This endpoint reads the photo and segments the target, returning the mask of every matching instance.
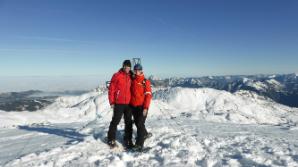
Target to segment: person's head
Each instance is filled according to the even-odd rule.
[[[136,64],[134,67],[134,73],[137,75],[141,75],[143,72],[143,68],[141,64]]]
[[[130,60],[126,60],[123,62],[123,66],[122,67],[124,72],[129,73],[131,69],[131,61]]]

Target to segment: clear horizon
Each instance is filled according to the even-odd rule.
[[[215,76],[213,77],[220,76],[246,76],[265,75],[287,75],[294,74],[298,75],[298,72],[291,72],[287,73],[267,73],[243,74],[231,74],[207,75],[192,75],[186,76],[188,75],[183,76],[175,75],[156,75],[148,73],[144,74],[148,77],[152,76],[160,78],[167,78],[176,77],[187,78],[198,77],[202,77]],[[11,76],[6,75],[0,76],[0,78],[4,78],[25,77],[33,77],[31,78],[37,77],[35,78],[42,77],[54,77],[52,78],[59,77],[100,77],[104,78],[108,77],[108,78],[109,80],[111,76],[112,78],[112,74],[116,73],[118,71],[113,72],[111,75],[99,74],[95,74],[77,75],[22,75],[24,76],[18,75],[9,75]]]

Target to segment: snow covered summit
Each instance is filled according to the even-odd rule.
[[[156,113],[165,110],[169,110],[170,113],[174,115],[183,114],[187,113],[196,119],[220,122],[225,122],[245,124],[270,124],[274,125],[289,124],[296,124],[297,120],[294,120],[293,113],[297,113],[297,109],[288,107],[277,103],[269,99],[252,92],[246,91],[239,91],[233,94],[229,92],[206,88],[168,88],[170,89],[161,90],[154,93],[154,97],[153,106],[156,108],[151,112]]]
[[[56,166],[60,167],[85,166],[169,166],[233,166],[298,166],[297,131],[298,110],[277,103],[264,97],[248,91],[240,91],[233,93],[207,88],[169,88],[154,90],[153,99],[146,124],[148,130],[153,133],[153,137],[145,141],[145,145],[152,148],[148,152],[141,154],[122,151],[111,151],[104,141],[112,115],[107,96],[107,91],[94,91],[78,96],[59,97],[54,103],[42,110],[34,112],[8,112],[0,111],[1,126],[0,131],[0,165],[5,167],[18,166],[32,167],[39,166]],[[121,143],[123,132],[123,123],[120,123],[117,140]]]

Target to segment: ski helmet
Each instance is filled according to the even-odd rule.
[[[134,70],[143,70],[143,68],[141,64],[137,64],[134,66]]]

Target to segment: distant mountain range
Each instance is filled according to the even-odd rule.
[[[297,74],[286,74],[282,75],[278,74],[279,75],[248,75],[226,76],[211,76],[192,78],[194,77],[186,78],[178,78],[158,79],[153,76],[149,77],[154,87],[174,87],[197,88],[201,88],[205,87],[228,91],[232,93],[242,90],[246,90],[251,91],[282,104],[292,107],[298,107],[298,78]],[[38,91],[30,90],[32,91],[16,92],[4,93],[0,94],[0,110],[7,111],[34,111],[42,109],[53,103],[58,97],[63,96],[73,96],[80,95],[87,92],[85,91],[77,91],[55,92],[48,92]]]
[[[52,103],[56,97],[53,96],[43,97],[32,96],[36,94],[43,93],[40,91],[35,91],[31,90],[31,91],[20,92],[16,92],[4,93],[0,94],[0,110],[7,111],[35,111],[43,108],[48,105]]]
[[[198,88],[205,87],[212,88],[220,90],[225,90],[233,93],[240,90],[246,90],[255,92],[260,95],[268,97],[277,102],[291,107],[298,107],[298,74],[277,74],[275,75],[251,75],[217,76],[211,76],[192,78],[178,78],[158,79],[153,76],[149,77],[154,87],[177,87]]]
[[[0,94],[0,110],[7,111],[34,111],[42,109],[51,104],[55,101],[55,99],[61,96],[67,96],[80,95],[86,92],[87,91],[75,91],[55,92],[46,92],[35,90],[30,90],[28,91],[18,92],[14,92],[4,93]]]

